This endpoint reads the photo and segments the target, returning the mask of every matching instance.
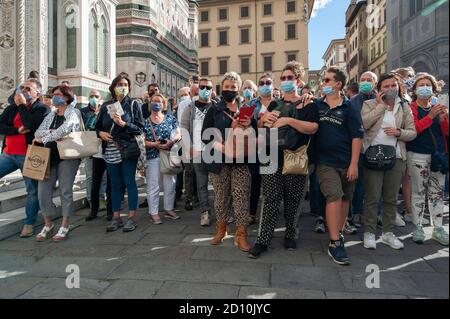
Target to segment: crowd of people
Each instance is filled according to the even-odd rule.
[[[201,78],[189,87],[181,88],[177,99],[164,97],[156,83],[149,85],[145,95],[138,99],[131,98],[131,82],[126,73],[121,73],[111,82],[109,99],[105,103],[97,90],[90,91],[88,105],[80,108],[70,84],[62,83],[43,94],[42,85],[34,74],[16,90],[0,118],[0,134],[5,136],[0,159],[0,178],[23,167],[28,146],[33,143],[50,149],[49,177],[40,182],[24,177],[27,193],[26,216],[21,234],[24,238],[34,236],[34,226],[39,210],[44,215],[45,225],[36,236],[36,241],[68,239],[70,218],[73,214],[73,184],[82,160],[86,171],[86,189],[90,210],[86,222],[96,219],[102,205],[106,206],[108,224],[105,231],[134,231],[138,226],[136,217],[138,208],[147,208],[150,223],[163,224],[163,219],[180,220],[174,208],[184,193],[186,210],[193,210],[198,202],[200,226],[209,227],[215,218],[216,232],[211,244],[220,245],[226,236],[231,222],[236,224],[235,245],[251,258],[258,258],[270,247],[281,206],[286,226],[284,244],[286,250],[295,251],[300,235],[298,228],[300,203],[308,197],[312,214],[317,214],[315,232],[330,234],[328,254],[335,263],[345,266],[351,262],[345,247],[345,236],[363,230],[363,246],[375,250],[379,241],[395,249],[404,249],[404,243],[395,234],[395,226],[405,226],[405,220],[414,223],[413,242],[420,244],[427,239],[422,225],[433,224],[432,239],[448,247],[448,235],[443,226],[445,185],[448,180],[448,137],[449,133],[448,104],[440,93],[445,84],[426,73],[415,73],[412,68],[402,68],[379,76],[369,71],[361,74],[359,83],[347,85],[347,73],[336,67],[329,67],[324,74],[317,92],[301,80],[304,72],[302,65],[292,60],[285,66],[280,77],[280,88],[275,87],[275,79],[266,73],[256,82],[244,80],[235,72],[226,73],[220,84],[220,94],[215,93],[211,79]],[[82,159],[62,159],[58,153],[58,142],[71,134],[85,129],[96,132],[101,144],[98,154]],[[304,173],[286,173],[286,151],[295,151],[306,147],[309,167]],[[56,232],[53,190],[58,180],[63,216],[60,228]],[[139,205],[136,178],[137,171],[146,176],[147,199]],[[248,243],[247,228],[259,223],[258,235],[255,244]],[[244,152],[239,157],[234,132],[243,130]],[[174,148],[180,146],[181,151],[175,153],[184,159],[182,166],[172,164],[171,159]],[[261,139],[261,132],[277,131],[277,139]],[[268,162],[262,160],[261,152],[270,149],[276,150]],[[403,195],[405,213],[399,212],[398,203],[400,189]],[[128,204],[128,218],[124,221],[121,217],[125,197]],[[261,146],[254,155],[249,149],[252,141]],[[208,187],[211,183],[214,190],[214,201],[210,202]],[[164,193],[162,214],[160,208],[160,192]],[[376,236],[378,227],[382,228],[380,240]],[[205,160],[210,154],[215,160]],[[431,221],[424,216],[428,211]]]

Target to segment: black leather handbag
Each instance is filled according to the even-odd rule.
[[[118,148],[121,154],[122,160],[135,160],[139,159],[141,152],[140,148],[139,147],[135,138],[131,138],[129,139],[118,139],[116,142],[118,146]]]
[[[384,171],[394,168],[396,161],[396,147],[385,145],[375,145],[369,147],[365,154],[364,160],[364,164],[366,168],[373,170],[377,170]]]

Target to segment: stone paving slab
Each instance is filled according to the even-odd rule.
[[[80,288],[69,289],[67,288],[65,279],[57,278],[49,278],[38,284],[19,298],[20,299],[91,299],[98,298],[102,291],[104,291],[110,284],[106,281],[102,281],[91,279],[80,279]]]
[[[142,244],[130,246],[123,251],[122,250],[122,255],[128,257],[142,257],[155,258],[161,260],[187,260],[191,259],[197,247],[176,246],[160,245],[155,243],[153,244],[142,245]]]
[[[234,285],[216,284],[202,283],[182,282],[168,281],[163,284],[156,294],[155,299],[208,299],[214,296],[214,299],[234,299],[238,298],[239,290],[239,286]]]
[[[108,279],[135,279],[163,281],[184,281],[193,282],[216,283],[236,285],[243,285],[264,286],[269,284],[270,270],[270,265],[260,264],[249,265],[248,263],[244,263],[216,261],[199,261],[195,260],[171,262],[167,261],[161,261],[144,258],[134,258],[127,260],[110,275]]]
[[[243,287],[240,289],[239,296],[240,299],[325,299],[325,295],[323,291],[317,290],[295,289],[269,288],[261,287]]]
[[[100,296],[101,299],[114,299],[112,300],[121,299],[148,299],[153,298],[156,293],[161,287],[163,284],[163,282],[150,281],[134,280],[121,280],[119,281],[113,281],[108,288],[106,288]]]
[[[325,292],[327,299],[408,299],[408,296],[401,295],[375,294],[352,293],[344,292]]]
[[[0,299],[11,299],[19,297],[45,279],[37,277],[29,277],[10,274],[8,278],[6,275],[2,275],[0,270]]]

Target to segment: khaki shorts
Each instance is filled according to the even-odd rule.
[[[338,169],[331,167],[323,165],[317,165],[316,172],[321,191],[325,198],[327,203],[331,203],[342,199],[343,200],[351,201],[352,199],[356,184],[356,181],[349,183],[347,177],[347,169]]]

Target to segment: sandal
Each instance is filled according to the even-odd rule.
[[[180,219],[181,217],[178,215],[173,211],[169,212],[166,212],[165,216],[164,217],[169,219],[176,220]]]
[[[43,228],[40,233],[36,236],[36,241],[38,242],[42,242],[46,240],[50,236],[54,233],[55,227],[55,226],[53,223],[51,227],[45,226]]]
[[[59,231],[58,232],[52,239],[54,242],[60,242],[66,240],[68,236],[69,230],[69,228],[60,227]]]
[[[160,217],[159,218],[159,214],[155,214],[157,215],[151,215],[152,219],[152,223],[155,225],[158,225],[163,224],[163,223]]]

